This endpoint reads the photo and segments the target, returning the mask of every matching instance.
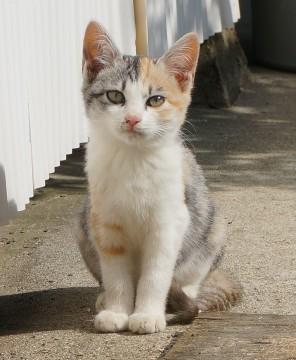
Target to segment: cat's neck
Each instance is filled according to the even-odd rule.
[[[123,183],[129,184],[133,183],[139,188],[146,187],[151,184],[153,188],[149,188],[149,193],[156,190],[154,188],[155,184],[161,184],[166,182],[169,177],[169,183],[179,183],[181,181],[182,163],[184,148],[179,138],[169,141],[168,140],[157,146],[150,146],[137,147],[124,143],[118,139],[110,138],[102,139],[102,136],[91,136],[87,148],[87,159],[86,168],[91,193],[101,192],[108,188],[114,191],[118,188],[122,188]]]

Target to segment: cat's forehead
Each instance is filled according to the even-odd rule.
[[[125,84],[129,82],[135,83],[140,82],[146,83],[151,82],[155,83],[162,79],[161,69],[156,65],[156,61],[147,57],[137,56],[123,55],[122,57],[118,57],[113,63],[112,66],[105,69],[99,75],[97,79],[103,87],[107,87],[111,85]]]
[[[124,56],[116,58],[111,66],[106,68],[100,73],[98,75],[97,79],[101,86],[106,87],[112,85],[125,84],[129,81],[133,82],[137,82],[139,80],[140,66],[141,58],[138,56],[134,56],[124,55]]]
[[[123,55],[122,59],[120,59],[121,65],[124,69],[124,72],[125,80],[129,79],[132,81],[137,81],[139,77],[140,68],[141,58],[140,56],[137,56]]]

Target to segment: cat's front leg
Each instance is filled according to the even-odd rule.
[[[104,310],[102,310],[95,316],[95,326],[98,331],[105,332],[115,332],[127,330],[128,326],[128,319],[133,310],[134,294],[134,289],[129,269],[129,260],[126,255],[108,255],[108,257],[100,256],[102,270],[104,289],[105,287],[104,298]]]
[[[145,245],[143,250],[143,254],[140,278],[138,284],[136,298],[135,310],[129,319],[129,329],[133,332],[142,334],[163,331],[166,326],[165,313],[166,299],[172,280],[175,264],[185,230],[187,227],[189,217],[186,210],[183,215],[178,219],[182,222],[171,221],[161,225],[158,224],[155,229],[151,229],[149,236],[145,241]]]
[[[104,289],[104,310],[102,310],[95,316],[95,326],[98,331],[103,332],[114,332],[123,331],[128,328],[128,319],[133,310],[134,302],[134,286],[132,276],[131,261],[129,252],[127,246],[124,242],[124,238],[120,226],[118,225],[103,224],[104,228],[96,242],[97,242],[100,259],[100,263],[102,272],[102,277]]]

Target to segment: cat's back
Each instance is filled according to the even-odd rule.
[[[182,165],[183,179],[185,188],[185,192],[186,202],[189,203],[193,194],[201,196],[202,195],[206,198],[208,197],[208,193],[206,184],[205,179],[202,168],[200,166],[197,162],[193,153],[189,148],[183,146],[182,159]],[[195,202],[195,196],[194,199]]]
[[[215,213],[215,207],[209,196],[208,190],[203,172],[191,150],[184,147],[183,156],[184,191],[185,203],[190,214],[191,222],[187,232],[187,238],[190,242],[194,240],[199,241],[204,236],[213,220]]]

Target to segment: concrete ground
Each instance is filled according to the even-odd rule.
[[[212,195],[223,213],[228,224],[228,235],[226,255],[223,266],[239,278],[245,289],[244,300],[232,311],[244,313],[296,314],[296,218],[296,75],[257,68],[252,70],[252,81],[244,90],[234,107],[226,110],[192,109],[189,114],[186,130],[186,139],[194,149],[198,160],[204,169]],[[141,336],[128,334],[95,334],[93,327],[94,303],[97,292],[96,283],[88,273],[81,259],[75,241],[75,231],[76,215],[86,191],[82,168],[81,151],[75,151],[70,160],[64,163],[52,177],[47,187],[38,191],[25,211],[9,225],[0,227],[0,359],[52,359],[157,359],[178,341],[178,337],[188,326],[169,327],[164,333]]]

